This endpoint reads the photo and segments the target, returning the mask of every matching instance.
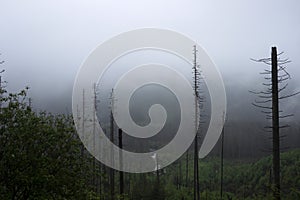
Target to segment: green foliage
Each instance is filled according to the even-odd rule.
[[[223,199],[272,199],[273,187],[271,180],[272,172],[272,157],[268,156],[255,162],[238,162],[234,160],[225,160],[224,165]],[[292,200],[300,198],[300,192],[299,188],[300,184],[300,149],[296,149],[281,154],[281,174],[282,178],[281,189],[281,193],[282,199]],[[201,199],[220,199],[220,159],[209,157],[203,160],[200,160],[199,167]],[[193,199],[193,167],[192,160],[189,161],[189,184],[187,188],[182,180],[180,189],[177,187],[173,180],[178,176],[178,168],[179,162],[185,163],[185,159],[182,159],[168,168],[168,173],[164,176],[165,182],[169,183],[165,187],[167,199],[181,200],[183,198],[187,200]],[[185,169],[183,165],[182,172],[184,175]]]
[[[0,199],[102,199],[110,199],[108,169],[91,158],[85,151],[75,131],[72,117],[64,115],[54,115],[45,112],[37,113],[28,105],[27,92],[28,88],[16,94],[9,94],[5,89],[0,87],[0,192]],[[186,160],[184,156],[180,160],[160,171],[158,180],[157,173],[137,174],[125,174],[125,194],[121,196],[117,194],[117,180],[115,187],[116,191],[115,199],[130,200],[151,200],[155,199],[176,200],[193,200],[193,156],[189,156],[188,182],[186,182]],[[223,199],[272,199],[273,186],[271,182],[272,170],[272,160],[270,156],[254,162],[238,162],[231,160],[224,160],[224,182]],[[300,149],[287,152],[281,154],[281,182],[282,199],[292,200],[300,198]],[[199,161],[201,199],[220,199],[220,159],[210,157]],[[95,178],[98,182],[100,176],[102,183],[95,184]],[[98,188],[103,189],[100,196]]]
[[[73,121],[69,116],[61,115],[56,116],[42,112],[38,114],[32,111],[31,107],[28,105],[26,95],[28,87],[17,94],[9,94],[1,88],[0,132],[0,199],[85,199],[94,195],[93,194],[87,184],[87,177],[89,177],[88,159],[81,157],[80,151],[81,145],[74,130]]]

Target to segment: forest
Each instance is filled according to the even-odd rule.
[[[189,0],[65,0],[61,1],[45,0],[0,0],[0,200],[300,200],[300,0],[248,0]]]
[[[67,114],[52,114],[46,111],[36,112],[32,106],[32,101],[28,94],[29,86],[17,93],[12,93],[6,90],[7,83],[1,79],[0,96],[0,127],[0,199],[73,199],[142,200],[164,200],[217,199],[278,199],[276,185],[274,181],[274,156],[271,151],[264,152],[260,149],[254,149],[257,141],[257,136],[251,139],[252,133],[243,134],[243,129],[252,124],[225,124],[222,136],[216,146],[207,158],[197,161],[199,197],[195,197],[195,172],[194,143],[181,158],[168,167],[150,173],[138,174],[125,173],[110,168],[97,161],[84,147],[76,132],[72,116]],[[295,138],[295,147],[282,150],[280,156],[280,199],[294,200],[300,198],[300,150],[297,141],[299,142],[299,127],[292,128],[289,133]],[[232,127],[237,127],[242,133],[241,140],[237,137],[232,135]],[[249,137],[248,142],[241,141]]]
[[[0,0],[0,200],[300,200],[300,58],[299,54],[300,40],[300,0],[259,0],[244,1],[238,0],[147,0],[67,0],[59,1],[43,0]]]

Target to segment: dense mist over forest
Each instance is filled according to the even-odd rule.
[[[137,200],[253,200],[275,199],[280,200],[300,200],[300,11],[300,0],[254,0],[250,1],[232,0],[223,1],[219,0],[88,0],[41,1],[35,0],[0,0],[0,199],[54,199]],[[223,83],[226,91],[226,110]]]
[[[265,116],[260,109],[252,105],[256,97],[248,91],[261,87],[259,76],[258,72],[256,79],[252,80],[252,84],[246,86],[241,84],[244,81],[237,78],[229,80],[225,78],[225,83],[227,95],[227,114],[225,126],[225,132],[226,136],[225,143],[225,157],[236,159],[253,159],[268,155],[271,153],[271,135],[263,130],[265,126],[270,125],[270,120],[267,120]],[[124,136],[124,148],[131,151],[146,152],[150,149],[154,150],[164,145],[172,139],[178,127],[178,113],[174,115],[174,108],[179,109],[178,104],[174,102],[174,96],[170,97],[168,93],[161,95],[167,91],[155,88],[145,90],[133,97],[133,106],[130,111],[134,120],[137,124],[144,125],[149,123],[148,114],[149,106],[144,106],[153,104],[153,100],[148,100],[149,96],[153,99],[158,99],[158,104],[161,100],[163,106],[167,108],[167,114],[169,114],[166,126],[160,133],[144,142],[140,139],[133,140],[133,138]],[[282,139],[282,146],[287,150],[300,147],[300,120],[300,96],[296,96],[282,102],[281,109],[288,114],[294,114],[294,116],[283,120],[283,124],[289,124],[291,127],[282,130],[283,135],[287,135]],[[41,102],[35,101],[41,97],[32,96],[32,105],[36,111],[45,110],[55,113],[71,113],[71,106],[72,84],[69,83],[64,94],[56,95],[51,95],[48,99]],[[111,99],[107,99],[105,110],[107,112],[99,112],[100,122],[105,125],[109,131],[109,107]],[[211,155],[219,155],[220,151],[220,140],[210,154]],[[297,86],[293,84],[294,80],[292,80],[286,93],[290,93],[296,90]],[[206,122],[202,126],[207,126],[207,120],[208,116],[203,117]],[[47,96],[46,92],[40,96]],[[205,107],[209,111],[209,105]],[[204,96],[209,96],[207,92]],[[207,104],[207,101],[202,104]]]

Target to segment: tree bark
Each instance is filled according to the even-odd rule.
[[[271,60],[272,58],[272,114],[273,144],[273,161],[274,181],[275,186],[274,191],[274,197],[276,200],[280,200],[280,147],[279,126],[279,107],[278,86],[278,69],[277,56],[277,52],[276,47],[272,47]]]
[[[124,189],[124,172],[122,170],[123,161],[122,158],[123,160],[122,155],[122,150],[123,146],[122,141],[122,129],[119,129],[119,130],[118,134],[119,132],[118,138],[119,136],[118,140],[119,138],[119,146],[120,150],[119,153],[120,165],[121,169],[119,173],[120,178],[119,180],[120,182],[119,181],[120,191],[120,195],[121,197],[119,198],[123,199]]]

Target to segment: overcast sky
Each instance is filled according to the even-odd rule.
[[[233,0],[224,1],[220,0],[133,0],[71,0],[65,1],[43,0],[0,0],[0,58],[6,62],[1,67],[6,69],[5,78],[9,83],[9,89],[16,91],[27,85],[31,86],[31,94],[34,98],[34,103],[42,108],[48,108],[58,103],[61,108],[66,106],[71,100],[72,85],[78,69],[83,61],[96,46],[115,35],[129,30],[146,27],[166,28],[180,32],[194,39],[204,48],[219,68],[224,78],[226,90],[230,90],[234,85],[245,88],[245,91],[256,87],[255,80],[264,66],[251,62],[249,58],[269,57],[270,47],[275,44],[280,51],[284,51],[286,56],[293,61],[289,66],[289,72],[294,76],[292,82],[300,89],[300,11],[300,0],[294,0],[253,0],[249,1]]]

